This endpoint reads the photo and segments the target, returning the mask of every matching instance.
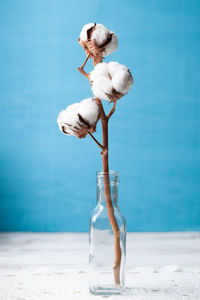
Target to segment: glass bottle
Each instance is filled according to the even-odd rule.
[[[118,173],[114,171],[110,171],[109,173],[97,172],[97,205],[92,212],[90,222],[90,231],[89,235],[90,247],[89,269],[90,293],[98,295],[110,295],[123,293],[125,288],[125,268],[126,246],[126,223],[124,218],[120,212],[118,205]],[[117,269],[116,267],[116,257],[121,257],[120,262]],[[110,210],[108,211],[108,205]],[[109,198],[110,202],[108,203]]]

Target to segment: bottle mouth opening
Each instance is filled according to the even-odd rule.
[[[109,172],[97,171],[96,175],[97,173],[97,176],[111,175],[112,176],[119,176],[119,172],[111,170]]]
[[[97,180],[98,186],[102,187],[103,186],[114,186],[118,184],[119,180],[119,172],[111,170],[108,172],[98,171],[97,174]]]

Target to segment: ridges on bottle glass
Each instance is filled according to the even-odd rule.
[[[114,171],[110,171],[109,173],[97,172],[97,205],[92,212],[90,222],[90,231],[89,235],[90,247],[89,268],[90,292],[94,294],[105,295],[122,294],[125,289],[125,268],[126,246],[126,222],[119,209],[118,202],[118,173]],[[106,194],[110,195],[112,203],[109,208],[107,207],[108,203],[105,198]],[[112,221],[110,220],[111,214],[116,226],[112,226]],[[116,242],[115,234],[118,234],[119,243]],[[109,185],[106,187],[106,175],[109,181]],[[111,209],[114,213],[108,213]],[[117,232],[113,229],[117,227]],[[109,189],[108,193],[105,189]]]

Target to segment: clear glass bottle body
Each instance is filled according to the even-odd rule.
[[[119,274],[119,281],[116,285],[116,281],[114,277],[114,264],[116,260],[116,253],[115,245],[116,241],[108,212],[105,194],[105,185],[106,183],[105,178],[108,174],[101,172],[97,172],[97,205],[94,209],[91,215],[89,236],[90,240],[90,251],[89,268],[90,292],[97,295],[107,295],[120,294],[124,292],[125,284],[125,268],[126,246],[126,223],[124,218],[120,212],[118,205],[118,173],[110,170],[109,174],[110,182],[109,186],[114,216],[117,223],[118,229],[119,243],[121,251],[121,258]]]

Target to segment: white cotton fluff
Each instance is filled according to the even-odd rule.
[[[118,39],[115,33],[114,32],[110,32],[112,33],[112,39],[110,43],[105,47],[104,55],[108,55],[113,53],[113,52],[117,50],[118,46]]]
[[[133,84],[133,78],[130,73],[126,70],[120,70],[113,76],[112,81],[112,85],[114,89],[118,92],[123,93],[121,94],[126,94],[129,90]]]
[[[96,65],[94,70],[90,72],[90,80],[93,81],[98,78],[101,77],[110,79],[108,72],[108,64],[104,62],[100,63],[99,63]]]
[[[70,105],[65,109],[66,110],[61,111],[57,119],[58,127],[59,125],[60,130],[64,133],[62,129],[63,126],[64,128],[64,130],[71,135],[75,135],[73,129],[72,131],[73,126],[76,126],[78,119],[77,111],[79,104],[80,103],[74,103]]]
[[[99,108],[94,98],[83,99],[80,103],[75,103],[70,105],[64,110],[60,113],[57,120],[60,130],[65,134],[74,135],[80,137],[85,137],[87,133],[91,130],[92,132],[96,129],[96,124],[99,118]],[[81,118],[80,120],[80,115],[84,120],[84,123]],[[85,124],[86,121],[88,125]]]
[[[97,121],[99,114],[99,108],[95,100],[96,99],[90,98],[82,100],[79,104],[78,111],[78,113],[92,125],[97,122]]]
[[[112,94],[112,84],[110,80],[105,77],[101,76],[101,77],[96,78],[92,84],[92,88],[93,94],[97,97],[101,99],[110,100],[109,96],[108,95]]]
[[[102,99],[113,101],[113,98],[117,100],[127,93],[133,84],[133,78],[128,68],[127,67],[116,62],[109,62],[108,64],[106,63],[100,63],[95,66],[94,70],[90,72],[90,79],[94,96],[99,98]]]
[[[108,37],[110,33],[108,29],[101,24],[96,24],[95,30],[94,31],[92,35],[92,39],[94,39],[95,40],[97,45],[100,46],[101,46]]]
[[[95,41],[97,46],[100,47],[103,45],[110,36],[111,34],[111,41],[103,47],[101,51],[103,51],[102,54],[104,55],[108,55],[112,53],[117,50],[118,46],[118,39],[115,33],[111,31],[108,30],[104,25],[100,24],[93,23],[89,23],[85,25],[84,25],[81,31],[79,38],[80,42],[87,42],[88,38],[88,33],[87,35],[88,30],[94,27],[94,29],[91,33],[91,35],[90,40],[94,40]]]
[[[128,69],[127,67],[123,65],[118,63],[119,62],[109,62],[107,65],[107,69],[109,74],[110,74],[111,77],[113,77],[118,71],[123,70],[127,71]]]
[[[86,41],[87,39],[87,32],[90,28],[94,26],[94,23],[89,23],[85,25],[84,25],[82,29],[79,37],[81,41]]]

